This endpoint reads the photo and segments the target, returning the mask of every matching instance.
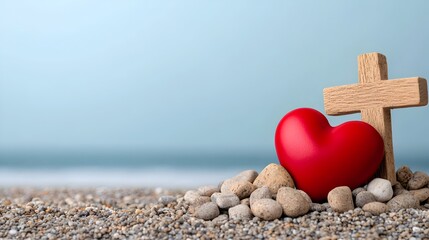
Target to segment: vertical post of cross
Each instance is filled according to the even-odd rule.
[[[385,155],[382,164],[381,164],[377,175],[385,177],[393,183],[396,182],[395,171],[395,166],[393,148],[391,120],[391,113],[389,108],[377,107],[370,108],[361,110],[361,120],[373,126],[381,135],[384,141]],[[379,53],[370,53],[366,54],[358,55],[358,78],[360,84],[373,83],[384,80],[388,80],[388,70],[386,58],[385,56]]]

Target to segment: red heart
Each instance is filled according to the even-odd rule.
[[[275,145],[280,164],[288,170],[295,182],[296,187],[304,191],[317,203],[325,200],[329,191],[338,186],[348,186],[354,189],[367,183],[375,175],[384,155],[384,145],[380,134],[369,124],[359,121],[351,121],[332,128],[323,114],[313,109],[307,108],[301,108],[292,111],[285,115],[278,125],[275,135]]]

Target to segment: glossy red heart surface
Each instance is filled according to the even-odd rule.
[[[283,117],[277,127],[275,135],[275,147],[280,163],[293,177],[296,187],[306,192],[314,202],[320,202],[325,200],[329,191],[338,186],[349,186],[352,190],[365,184],[374,176],[380,165],[384,154],[384,145],[381,135],[370,125],[361,121],[350,121],[335,127],[331,127],[326,117],[316,110],[308,108],[300,108],[290,112]]]

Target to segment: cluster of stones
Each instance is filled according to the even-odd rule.
[[[337,187],[328,193],[328,204],[313,203],[308,194],[301,190],[296,189],[292,178],[285,168],[276,164],[270,164],[259,173],[253,170],[246,170],[231,178],[223,181],[217,186],[203,186],[195,190],[186,191],[183,199],[191,205],[187,210],[197,218],[208,220],[212,220],[216,218],[223,218],[238,219],[251,219],[255,216],[263,220],[272,220],[280,218],[281,216],[296,217],[304,215],[311,211],[323,211],[329,208],[337,212],[345,212],[358,207],[372,214],[380,214],[384,212],[406,208],[418,208],[421,204],[429,204],[429,176],[422,172],[412,173],[408,167],[402,167],[397,171],[398,183],[392,185],[388,180],[377,178],[373,179],[367,186],[352,190],[346,186]]]
[[[328,201],[333,210],[339,212],[343,212],[354,209],[356,207],[362,208],[363,210],[376,215],[392,210],[393,211],[397,211],[401,209],[414,208],[420,208],[422,205],[429,204],[429,177],[426,173],[417,171],[413,173],[407,166],[402,166],[396,173],[398,182],[392,185],[390,181],[384,179],[378,178],[373,179],[368,185],[352,190],[346,186],[334,188],[328,195]]]

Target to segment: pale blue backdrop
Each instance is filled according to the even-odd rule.
[[[299,107],[311,107],[323,111],[322,88],[357,82],[357,54],[376,51],[385,54],[388,58],[390,78],[420,76],[429,78],[429,21],[427,13],[428,1],[133,1],[73,1],[0,1],[0,152],[7,156],[25,152],[30,160],[36,152],[150,152],[155,153],[193,152],[243,156],[256,156],[263,163],[275,161],[273,136],[277,123],[286,112]],[[429,154],[429,107],[394,110],[392,114],[395,152],[399,163],[417,161],[424,165],[429,164],[425,159]],[[351,119],[359,119],[359,114],[345,117],[328,117],[334,126]],[[208,157],[197,161],[216,161]]]

